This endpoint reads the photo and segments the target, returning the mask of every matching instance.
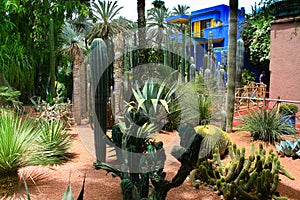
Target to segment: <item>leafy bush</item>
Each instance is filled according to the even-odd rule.
[[[294,104],[284,104],[280,106],[279,109],[279,113],[283,114],[284,115],[295,115],[298,111],[298,107]]]
[[[15,107],[21,104],[21,103],[22,102],[18,101],[18,97],[21,95],[20,91],[14,91],[5,86],[0,86],[0,104],[1,106],[5,106],[9,105]]]
[[[35,107],[38,112],[40,112],[40,117],[38,117],[42,120],[53,120],[57,122],[63,122],[64,126],[64,128],[70,128],[74,123],[72,115],[72,111],[71,109],[72,105],[69,99],[65,102],[62,100],[64,100],[59,94],[57,97],[53,98],[53,103],[52,103],[42,100],[38,97],[35,101],[32,97],[31,100]]]
[[[295,129],[289,125],[287,121],[285,120],[283,115],[277,113],[275,109],[265,110],[267,109],[261,109],[257,110],[254,110],[245,116],[241,118],[241,126],[242,130],[251,132],[251,136],[252,136],[254,140],[262,140],[268,142],[273,143],[281,138],[281,134],[284,130],[285,133],[291,134],[295,134]]]

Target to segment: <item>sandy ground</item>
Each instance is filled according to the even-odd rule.
[[[28,184],[32,200],[60,200],[62,197],[70,181],[75,199],[76,199],[80,191],[84,176],[86,176],[84,199],[89,200],[114,200],[121,199],[121,191],[119,186],[120,180],[119,178],[114,178],[109,174],[102,170],[95,170],[93,166],[95,159],[94,157],[83,144],[75,128],[73,128],[72,131],[73,145],[71,151],[76,155],[73,159],[63,165],[48,167],[28,167],[20,170]],[[300,199],[300,159],[295,160],[286,157],[284,158],[280,158],[281,164],[296,177],[296,180],[290,180],[280,174],[281,181],[278,190],[282,196],[287,196],[289,199],[294,200]],[[179,200],[200,199],[205,200],[222,199],[211,189],[202,185],[199,189],[193,189],[190,185],[188,178],[186,182],[179,187],[171,190],[168,194],[167,199],[170,200]],[[244,132],[242,133],[235,133],[231,134],[232,140],[237,143],[238,147],[245,146],[249,152],[251,140],[250,135]],[[174,176],[180,164],[176,161],[171,163],[170,163],[165,167],[165,171],[169,180]],[[173,138],[177,135],[175,131],[171,133],[159,134],[158,138],[167,144],[173,142]],[[27,199],[24,193],[23,185],[21,185],[19,193],[7,199]],[[265,146],[265,148],[274,148],[271,146]],[[255,142],[258,146],[259,142]]]

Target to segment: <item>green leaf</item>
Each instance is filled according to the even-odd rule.
[[[74,200],[74,196],[73,196],[71,188],[71,184],[69,183],[67,188],[63,196],[62,200]]]

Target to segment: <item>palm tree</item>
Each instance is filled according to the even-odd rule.
[[[84,66],[83,67],[84,61],[83,44],[84,38],[82,34],[76,30],[74,26],[69,22],[66,22],[63,26],[60,35],[61,45],[62,43],[61,51],[70,54],[73,64],[73,103],[74,115],[75,121],[78,125],[81,124],[81,88],[80,71]]]
[[[175,15],[184,14],[188,14],[188,12],[189,14],[188,9],[190,9],[190,7],[186,5],[182,5],[178,4],[177,7],[173,7],[173,12],[171,12]]]
[[[114,19],[119,13],[119,11],[124,7],[120,7],[117,5],[117,1],[104,1],[98,0],[97,2],[93,1],[92,4],[92,11],[96,21],[95,25],[87,36],[87,40],[89,44],[93,41],[94,38],[98,38],[107,39],[114,34],[116,34],[126,28],[124,27],[115,20]]]
[[[186,28],[186,24],[185,26],[182,22],[178,27],[182,34],[182,65],[181,69],[182,73],[182,78],[184,81],[185,71],[185,53],[186,49],[185,42],[186,36],[185,38]],[[172,14],[176,15],[183,14],[187,14],[189,13],[188,10],[190,7],[186,5],[182,5],[178,4],[176,8],[175,6],[172,11],[173,11]],[[189,80],[189,75],[188,78]],[[188,23],[187,25],[189,25]]]
[[[229,28],[229,34],[228,55],[228,68],[227,75],[228,77],[227,82],[227,86],[226,109],[226,119],[227,117],[226,132],[229,132],[228,133],[232,132],[233,119],[234,109],[235,93],[236,65],[236,59],[237,37],[237,30],[238,8],[238,0],[230,0],[229,3],[230,7]]]
[[[172,32],[174,29],[174,25],[167,22],[166,22],[165,18],[169,17],[170,15],[170,11],[169,13],[168,9],[162,8],[153,8],[149,10],[148,11],[148,16],[147,21],[148,21],[147,25],[149,29],[149,38],[154,39],[155,43],[159,44],[158,45],[158,57],[160,57],[162,52],[161,50],[162,44],[164,38],[164,34]]]
[[[138,54],[139,56],[138,63],[140,64],[144,64],[146,61],[146,51],[144,50],[146,43],[146,32],[145,27],[146,29],[145,9],[145,0],[137,0],[137,4],[138,22],[138,32],[139,50]]]

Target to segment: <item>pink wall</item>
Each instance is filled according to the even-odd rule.
[[[300,28],[298,31],[296,36],[293,35],[292,39],[290,39],[294,31],[296,26],[300,26],[299,19],[297,24],[293,21],[284,20],[279,22],[272,23],[271,30],[270,62],[270,98],[276,98],[280,95],[281,99],[295,100],[300,101]]]

